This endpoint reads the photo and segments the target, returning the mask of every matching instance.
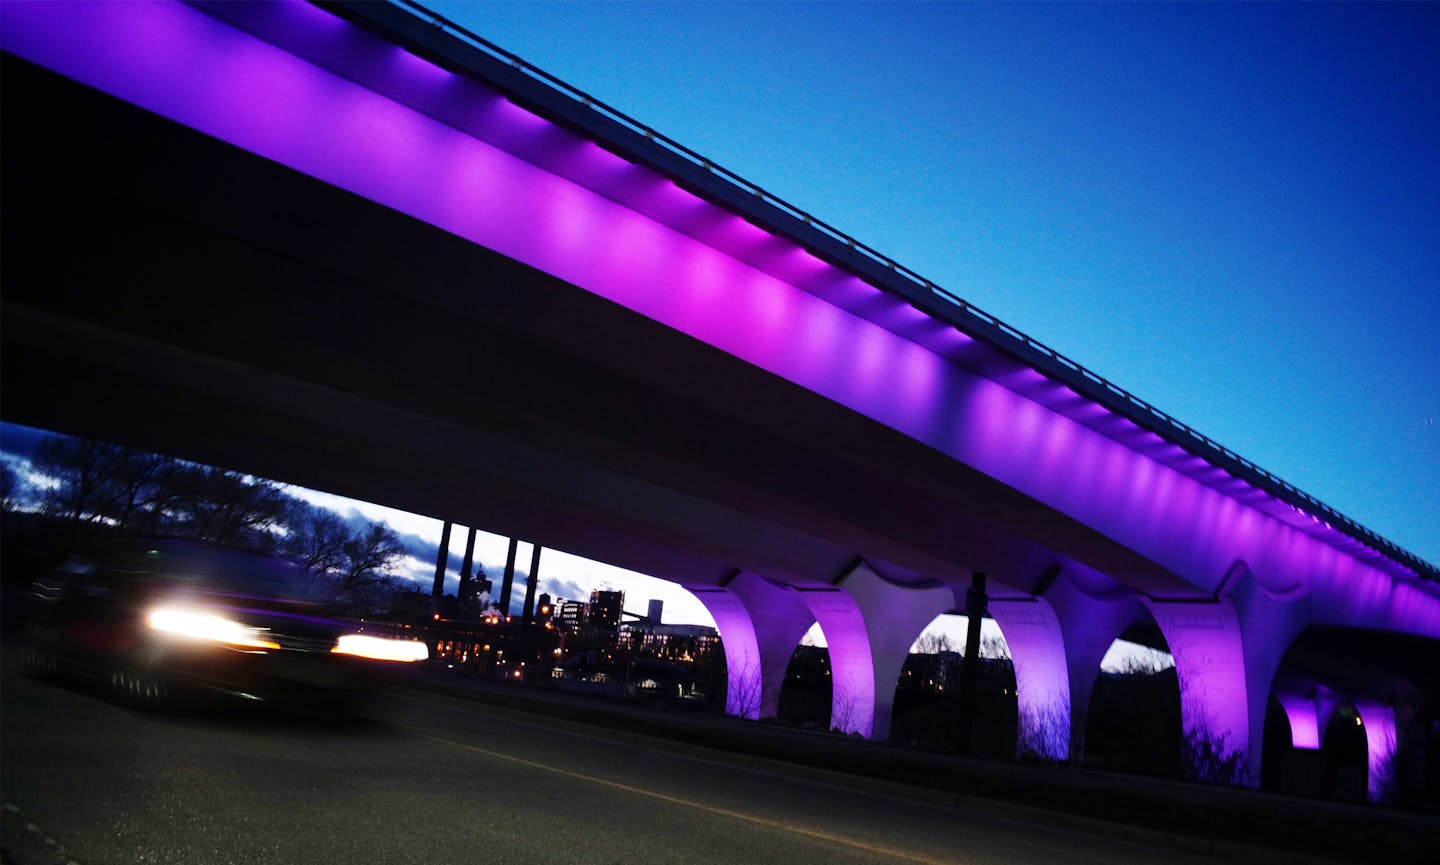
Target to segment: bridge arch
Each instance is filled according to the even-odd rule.
[[[1077,758],[1089,766],[1168,778],[1181,777],[1182,737],[1181,701],[1177,672],[1157,623],[1147,617],[1119,634],[1099,666],[1092,671],[1093,685],[1084,730],[1085,751]]]
[[[1012,652],[999,626],[991,622],[989,634],[982,634],[979,654],[982,664],[972,706],[963,707],[961,681],[966,650],[966,616],[955,611],[937,615],[916,638],[893,690],[891,741],[903,745],[941,751],[962,750],[960,718],[968,710],[973,721],[969,748],[974,755],[1008,760],[1015,755],[1019,724]]]
[[[854,612],[831,612],[831,622],[843,614],[850,628],[839,635],[824,623],[822,610],[815,610],[830,642],[836,677],[842,676],[840,655],[835,654],[835,640],[865,640],[864,653],[855,646],[848,646],[851,668],[843,673],[849,678],[836,680],[838,687],[856,688],[856,683],[868,682],[869,698],[857,705],[858,691],[836,693],[835,707],[867,715],[864,725],[854,725],[854,730],[881,742],[890,737],[895,691],[912,645],[928,625],[939,615],[956,608],[955,592],[943,584],[902,585],[886,580],[867,560],[856,559],[837,584],[852,604]],[[806,594],[814,603],[823,600],[820,594]]]
[[[1440,723],[1440,640],[1374,629],[1314,623],[1302,630],[1287,648],[1271,685],[1271,727],[1284,725],[1289,736],[1270,736],[1265,743],[1261,777],[1269,788],[1303,795],[1383,801],[1432,800],[1440,794],[1434,778],[1419,767],[1432,766],[1440,759],[1440,742],[1434,734]]]
[[[1065,673],[1068,690],[1070,713],[1068,756],[1072,761],[1080,761],[1085,757],[1087,722],[1090,702],[1103,659],[1114,643],[1127,629],[1151,619],[1131,589],[1109,576],[1072,562],[1049,572],[1038,588],[1055,615],[1065,652]]]
[[[1008,644],[1015,673],[1018,721],[1017,749],[1018,755],[1058,761],[1067,760],[1070,752],[1071,698],[1069,666],[1064,635],[1052,606],[1042,597],[1022,597],[1013,599],[993,598],[988,605]]]
[[[787,664],[778,697],[776,718],[785,723],[807,729],[832,730],[832,719],[837,717],[834,705],[834,686],[830,653],[823,627],[817,622],[807,632],[796,647]]]
[[[751,720],[776,717],[778,710],[780,691],[787,666],[794,649],[815,619],[793,590],[750,572],[737,571],[720,586],[688,586],[689,590],[704,604],[715,620],[725,652],[727,676],[726,713]]]

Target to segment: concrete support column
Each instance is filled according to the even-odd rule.
[[[727,670],[726,714],[753,719],[774,717],[778,710],[779,697],[785,671],[799,641],[816,620],[795,590],[775,585],[755,574],[741,572],[723,587],[690,587],[690,591],[704,604],[716,621],[726,656]]]
[[[1279,581],[1266,574],[1253,572],[1245,562],[1236,562],[1222,584],[1239,617],[1245,654],[1245,676],[1250,743],[1244,781],[1247,786],[1258,787],[1260,782],[1265,718],[1276,673],[1287,651],[1296,638],[1312,620],[1312,601],[1308,591],[1302,584]],[[1317,735],[1315,747],[1319,747],[1330,712],[1316,712]]]
[[[1319,713],[1315,700],[1307,696],[1280,693],[1275,696],[1283,708],[1290,726],[1292,745],[1295,749],[1318,750],[1321,746],[1321,729],[1319,723]]]
[[[1009,645],[1016,678],[1018,724],[1017,750],[1021,753],[1054,760],[1066,760],[1070,754],[1071,728],[1071,693],[1065,642],[1059,622],[1050,604],[1042,598],[1011,599],[991,598],[989,608]]]
[[[529,622],[533,619],[536,590],[539,579],[540,561],[542,550],[541,544],[537,543],[532,544],[532,553],[530,570],[527,576],[526,590],[523,603],[522,614],[524,621]]]
[[[1361,719],[1366,736],[1368,753],[1368,776],[1367,797],[1370,802],[1382,802],[1388,799],[1392,791],[1394,771],[1394,759],[1397,747],[1396,714],[1393,707],[1366,700],[1357,700],[1355,705]]]
[[[1318,747],[1324,748],[1327,731],[1330,724],[1342,701],[1340,695],[1326,687],[1322,686],[1318,689],[1314,699],[1317,710],[1317,725],[1319,732]]]
[[[799,597],[823,630],[829,650],[832,684],[832,710],[830,726],[844,733],[857,733],[868,738],[872,734],[875,709],[875,682],[872,655],[864,619],[854,599],[845,591],[836,587],[795,590]]]
[[[1084,758],[1089,706],[1102,661],[1112,645],[1130,626],[1149,618],[1149,614],[1130,589],[1098,573],[1080,572],[1078,568],[1057,575],[1045,592],[1044,597],[1058,622],[1064,645],[1065,668],[1069,686],[1069,759],[1078,762]],[[1012,656],[1018,658],[1011,632],[1019,633],[1020,629],[1012,625],[1005,633],[1012,648]]]
[[[754,625],[746,606],[733,592],[725,588],[692,586],[687,588],[705,607],[715,621],[726,658],[727,686],[725,714],[756,721],[760,716],[763,687],[759,649]]]
[[[1190,602],[1144,601],[1161,629],[1173,655],[1179,680],[1182,724],[1188,743],[1208,747],[1211,754],[1222,757],[1239,753],[1249,755],[1251,750],[1251,715],[1240,624],[1234,607],[1226,597],[1213,601]],[[1226,781],[1247,779],[1208,777],[1215,762],[1211,760],[1204,766],[1192,767],[1200,770],[1201,780]],[[1257,735],[1254,740],[1257,750],[1263,738]]]
[[[889,738],[895,691],[910,649],[923,630],[938,616],[955,608],[954,591],[948,587],[908,588],[886,583],[862,560],[846,574],[840,585],[856,605],[865,628],[870,658],[873,695],[869,737],[882,742]],[[832,669],[838,669],[834,639],[826,628],[826,636],[831,645]]]
[[[515,565],[518,547],[518,539],[512,537],[509,542],[500,598],[499,611],[502,616],[509,616],[515,569]]]
[[[463,607],[471,590],[473,556],[477,532],[472,526],[468,531],[459,584],[457,591],[457,599]]]
[[[441,539],[437,553],[436,567],[432,589],[432,598],[438,601],[443,597],[444,583],[447,568],[449,549],[449,542],[452,529],[452,523],[446,520],[443,524]]]

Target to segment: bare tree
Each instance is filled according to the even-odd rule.
[[[6,463],[0,462],[0,512],[9,513],[17,509],[26,492],[26,482]]]
[[[847,735],[858,732],[863,720],[864,708],[854,689],[848,681],[839,681],[838,679],[832,682],[833,689],[831,721],[830,722],[831,731]]]
[[[389,571],[399,559],[404,557],[405,551],[394,531],[383,523],[371,522],[365,530],[350,537],[343,545],[344,563],[341,581],[343,587],[351,589],[387,576]]]
[[[1071,715],[1069,702],[1067,698],[1039,706],[1026,706],[1021,709],[1018,720],[1017,751],[1021,758],[1061,762],[1068,758],[1071,735]]]
[[[123,463],[123,452],[119,447],[87,439],[64,436],[54,436],[43,440],[37,449],[34,462],[38,471],[52,479],[53,483],[46,492],[42,506],[46,512],[71,522],[98,521],[108,516],[113,509],[114,481]]]
[[[264,548],[273,547],[276,531],[285,515],[287,497],[279,487],[271,482],[212,467],[192,466],[182,471],[178,506],[186,512],[185,524],[190,534],[200,539],[222,544]]]
[[[1012,660],[1011,650],[1003,636],[995,635],[981,637],[980,653],[981,657],[998,660]]]
[[[763,682],[759,664],[748,656],[739,670],[727,670],[726,714],[742,718],[757,718],[762,705]]]
[[[177,497],[174,481],[182,462],[174,458],[128,448],[121,448],[119,469],[111,479],[112,491],[110,498],[115,508],[114,516],[121,532],[125,534],[150,534],[158,531],[168,508],[172,506]]]
[[[1228,741],[1232,732],[1228,730],[1218,730],[1205,706],[1199,700],[1191,698],[1187,703],[1190,711],[1181,713],[1190,720],[1183,732],[1181,747],[1181,767],[1183,780],[1234,787],[1243,785],[1248,762],[1247,750],[1232,747]],[[1181,697],[1191,691],[1189,677],[1181,673]]]
[[[912,653],[924,655],[936,655],[953,650],[949,635],[943,632],[923,632],[916,641],[912,649]]]
[[[1134,651],[1127,653],[1124,657],[1119,670],[1121,675],[1130,676],[1150,676],[1174,666],[1173,659],[1165,652],[1144,646],[1144,651]]]
[[[302,502],[294,502],[290,507],[287,520],[287,534],[281,545],[281,552],[304,565],[308,573],[318,577],[338,579],[346,566],[345,544],[352,539],[349,528],[338,515],[328,509],[318,508]]]
[[[363,610],[383,608],[401,588],[401,581],[390,572],[406,553],[394,531],[382,523],[372,522],[365,529],[351,533],[342,545],[342,559],[336,582],[336,590],[351,603]]]

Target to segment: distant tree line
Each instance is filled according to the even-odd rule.
[[[58,552],[72,552],[106,537],[169,537],[198,540],[279,555],[303,564],[314,589],[363,611],[386,610],[397,593],[411,586],[394,573],[407,554],[396,532],[381,522],[347,521],[333,511],[305,502],[269,480],[127,447],[81,438],[56,435],[44,439],[33,453],[31,478],[18,476],[8,465],[0,464],[0,500],[9,530],[17,527],[21,517]]]

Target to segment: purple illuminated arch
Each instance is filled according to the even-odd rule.
[[[1054,578],[1043,597],[1057,620],[1064,649],[1070,711],[1070,758],[1079,760],[1084,756],[1086,732],[1091,699],[1105,655],[1129,627],[1151,617],[1130,590],[1116,581],[1072,563]],[[1020,650],[1013,643],[1011,647],[1018,668]]]
[[[1370,701],[1361,700],[1356,702],[1356,709],[1362,721],[1367,740],[1368,762],[1368,779],[1367,790],[1369,800],[1373,802],[1385,801],[1390,792],[1392,782],[1393,760],[1397,749],[1395,708]]]
[[[1293,747],[1298,749],[1315,750],[1321,748],[1319,718],[1315,701],[1307,696],[1280,694],[1276,696],[1283,708],[1289,722]]]
[[[727,671],[727,714],[752,719],[776,717],[785,671],[799,641],[817,620],[795,590],[748,572],[740,572],[730,578],[723,587],[693,586],[689,588],[714,616],[726,655]]]
[[[897,585],[881,578],[867,561],[854,562],[839,584],[840,589],[853,600],[862,621],[871,665],[870,676],[873,683],[873,704],[868,708],[872,719],[869,737],[883,741],[890,736],[895,693],[911,648],[924,630],[936,617],[953,609],[957,602],[951,587],[940,585]],[[856,673],[847,669],[846,677],[851,679]]]
[[[800,597],[824,633],[829,652],[832,676],[832,700],[831,727],[845,733],[857,733],[868,738],[872,735],[874,723],[875,691],[874,667],[869,638],[863,615],[852,597],[841,589],[799,591]]]
[[[1203,736],[1225,752],[1249,754],[1251,733],[1250,692],[1247,688],[1246,668],[1239,619],[1232,603],[1223,598],[1211,603],[1197,604],[1144,600],[1161,629],[1175,662],[1180,689],[1182,722],[1187,735]],[[1268,679],[1264,689],[1268,696]]]
[[[727,589],[708,587],[689,587],[690,591],[701,601],[713,618],[725,652],[727,677],[726,714],[757,721],[761,716],[763,685],[760,650],[753,622],[742,601]]]
[[[1069,667],[1063,633],[1054,612],[1043,598],[1020,601],[991,601],[989,608],[1010,647],[1015,674],[1019,730],[1019,748],[1024,753],[1052,760],[1065,760],[1070,756],[1071,728],[1071,701]]]

